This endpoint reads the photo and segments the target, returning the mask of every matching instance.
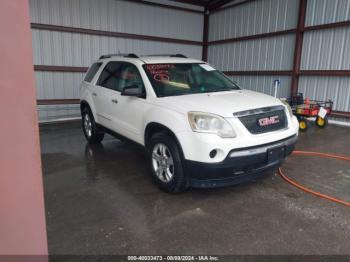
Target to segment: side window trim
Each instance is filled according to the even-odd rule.
[[[101,68],[103,64],[102,62],[96,62],[92,64],[86,73],[84,77],[84,81],[91,84],[99,71]]]
[[[106,65],[106,63],[105,62],[101,62],[102,64],[99,69],[96,73],[96,74],[93,79],[91,83],[91,84],[96,85],[97,85],[103,71]]]

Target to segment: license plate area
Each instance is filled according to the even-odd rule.
[[[285,146],[277,146],[279,147],[269,148],[267,151],[267,155],[268,163],[278,162],[279,161],[285,157],[285,153],[286,149]]]

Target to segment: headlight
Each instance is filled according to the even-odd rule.
[[[282,103],[286,106],[288,111],[291,118],[293,117],[293,112],[288,102],[284,100],[281,100]]]
[[[219,136],[223,138],[232,138],[236,136],[235,132],[231,126],[224,118],[214,114],[198,112],[189,112],[188,115],[189,122],[193,131],[197,132],[217,134]]]

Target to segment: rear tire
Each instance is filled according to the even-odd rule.
[[[87,141],[91,144],[95,144],[99,143],[103,140],[104,136],[104,133],[99,130],[98,129],[95,122],[93,115],[90,109],[86,107],[82,109],[82,126],[85,137]]]
[[[151,173],[153,179],[160,189],[170,193],[176,193],[184,191],[188,188],[187,178],[183,169],[183,159],[180,147],[174,138],[165,133],[155,133],[151,138],[147,145],[146,149],[147,159]]]

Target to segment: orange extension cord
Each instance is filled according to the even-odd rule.
[[[340,204],[350,207],[350,202],[348,202],[317,192],[310,189],[301,185],[287,177],[283,172],[281,168],[279,168],[279,172],[278,174],[286,181],[292,185],[306,192],[314,195],[331,201]],[[318,152],[298,151],[294,151],[293,154],[300,155],[313,156],[317,156],[325,158],[332,158],[340,160],[350,161],[350,157],[334,155],[335,154],[322,153]]]

